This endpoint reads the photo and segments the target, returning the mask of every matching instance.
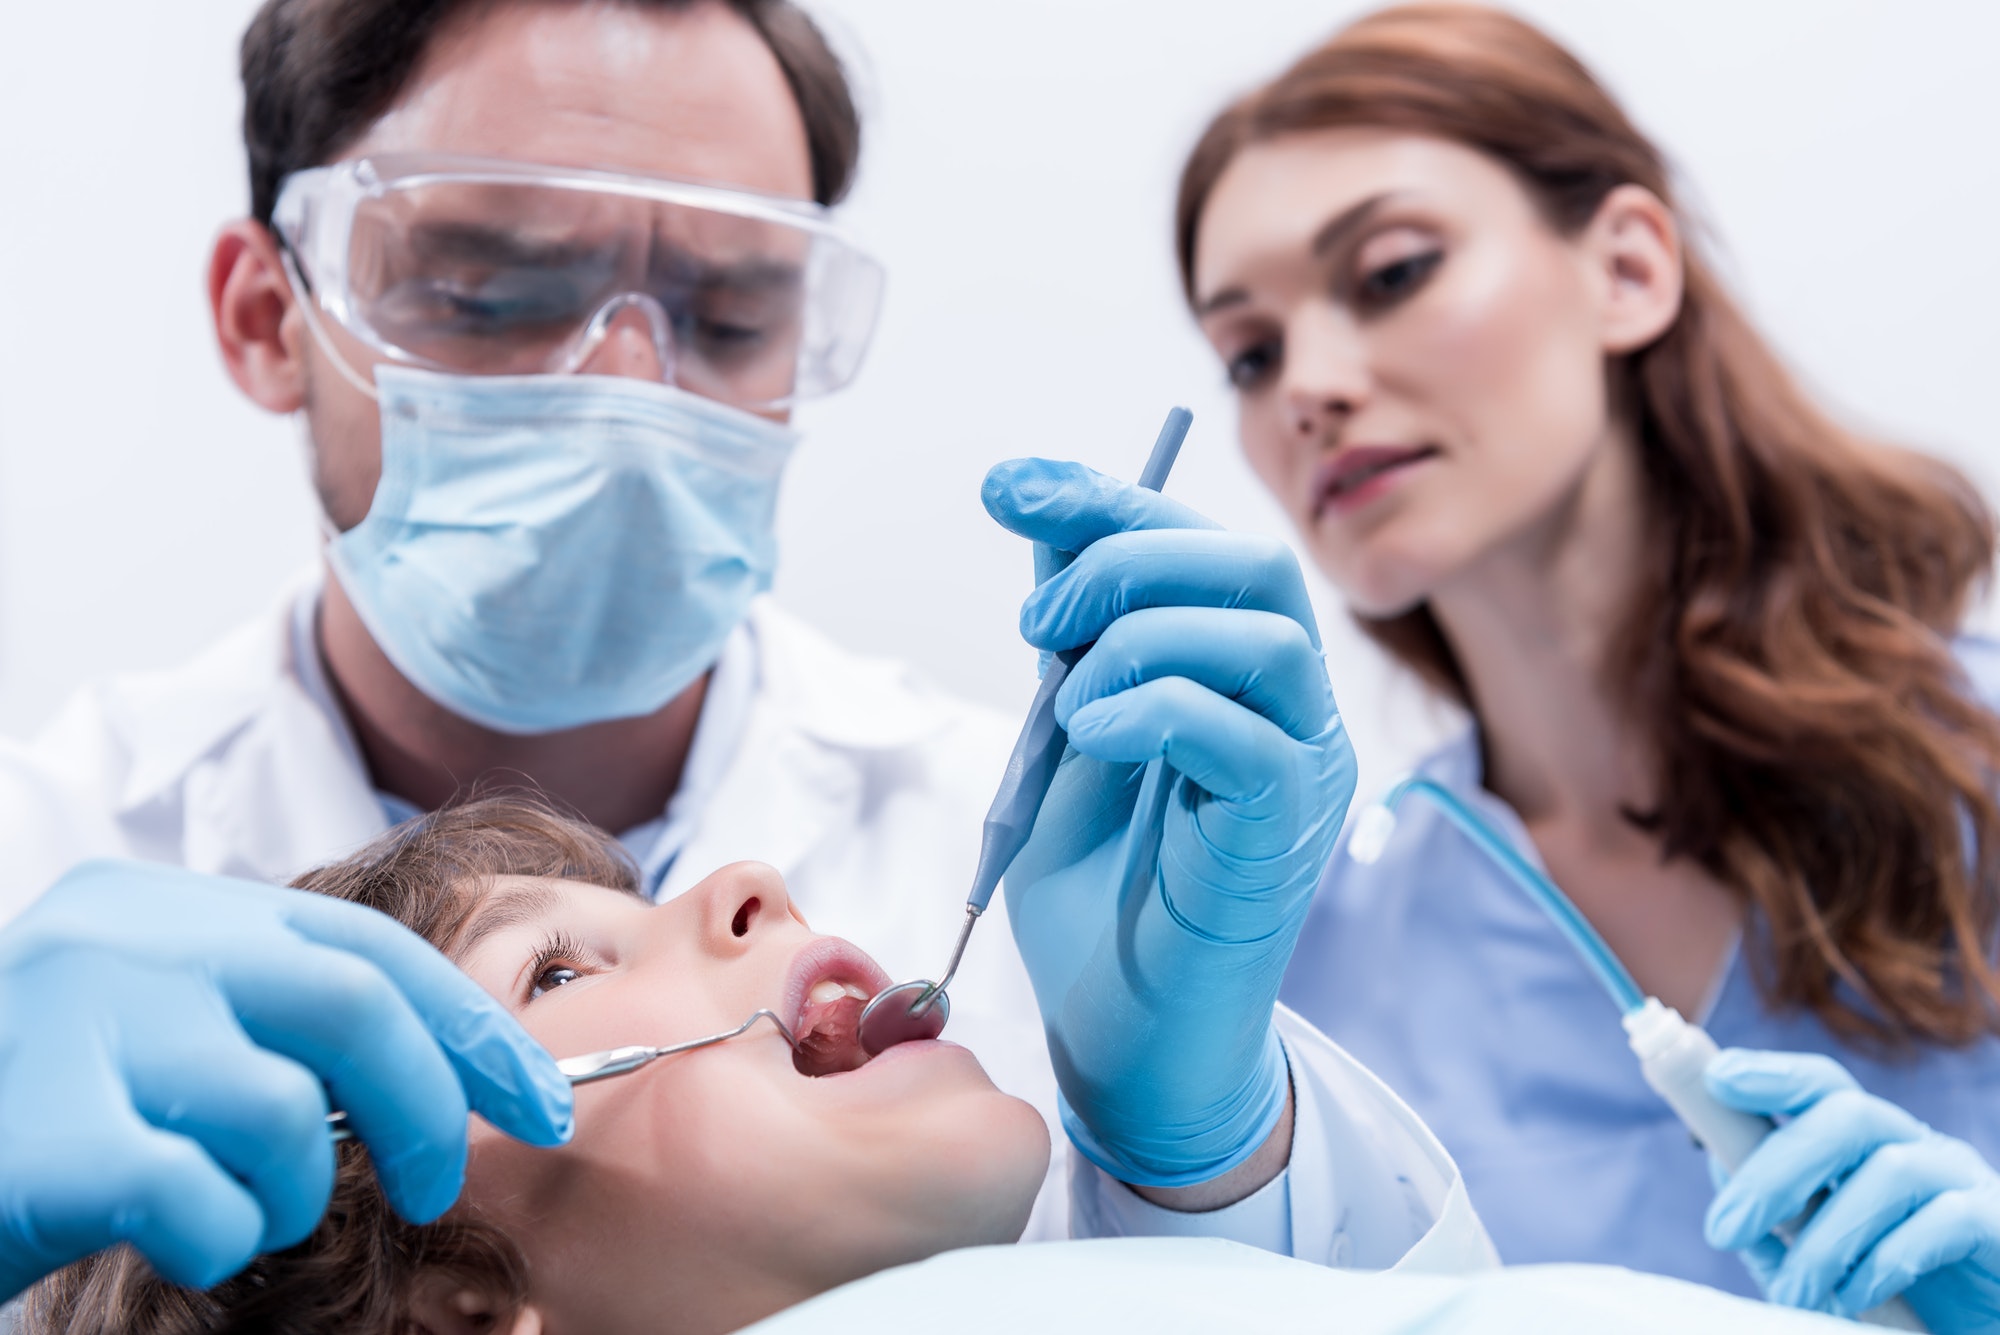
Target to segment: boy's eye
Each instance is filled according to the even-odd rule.
[[[531,1001],[578,980],[600,965],[600,958],[596,952],[586,949],[582,941],[565,932],[557,931],[546,937],[533,956],[525,973],[530,980],[527,997]]]
[[[536,998],[576,980],[582,976],[579,970],[567,965],[554,965],[542,969],[535,978],[531,986],[530,994],[531,998]]]

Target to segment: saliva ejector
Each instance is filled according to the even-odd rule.
[[[1379,803],[1360,814],[1347,854],[1365,865],[1379,860],[1396,828],[1396,807],[1411,793],[1421,793],[1546,913],[1616,1005],[1643,1077],[1725,1172],[1733,1175],[1747,1157],[1777,1126],[1770,1118],[1730,1108],[1709,1094],[1703,1073],[1720,1048],[1706,1031],[1654,997],[1646,996],[1602,937],[1554,882],[1448,789],[1428,778],[1409,776],[1396,783]],[[1861,1314],[1859,1321],[1886,1328],[1921,1331],[1928,1329],[1899,1296]],[[1802,1214],[1773,1231],[1788,1247],[1821,1202],[1814,1201]]]

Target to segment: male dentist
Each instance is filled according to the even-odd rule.
[[[268,0],[242,44],[252,215],[224,228],[208,265],[215,334],[230,377],[259,406],[303,417],[328,535],[325,563],[275,610],[181,669],[89,688],[27,750],[0,752],[0,916],[22,914],[0,939],[0,1281],[25,1279],[116,1238],[154,1239],[175,1276],[202,1283],[309,1227],[326,1169],[325,1086],[369,1107],[378,1151],[429,1145],[402,1203],[421,1216],[454,1196],[463,1138],[342,1048],[372,1041],[355,1017],[380,1016],[475,1108],[531,1139],[565,1135],[566,1097],[504,1019],[414,957],[410,942],[268,888],[478,784],[527,781],[622,839],[661,898],[742,857],[776,865],[814,926],[863,940],[896,976],[924,975],[945,959],[1014,726],[829,643],[769,603],[773,504],[793,438],[790,408],[854,375],[873,324],[881,273],[828,219],[856,167],[860,127],[839,65],[808,18],[785,0]],[[1027,460],[995,468],[984,497],[996,520],[1071,561],[1023,609],[1023,633],[1044,650],[1088,647],[1060,702],[1074,748],[1007,892],[1012,930],[980,933],[953,990],[952,1036],[975,1050],[1001,1085],[1036,1100],[1080,1149],[1029,1233],[1217,1233],[1325,1262],[1486,1256],[1448,1160],[1385,1088],[1274,1006],[1278,979],[1353,789],[1354,773],[1296,562],[1280,544],[1230,535],[1172,501],[1070,466]],[[1143,766],[1164,757],[1181,774],[1142,879],[1119,874]],[[237,1181],[261,1210],[208,1237],[199,1218],[148,1223],[142,1201],[186,1202],[180,1181]],[[177,1006],[226,1060],[143,1068],[123,1034],[155,1031]],[[209,1126],[187,1109],[266,1109]]]

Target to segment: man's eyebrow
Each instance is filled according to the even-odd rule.
[[[1393,196],[1393,192],[1384,191],[1371,196],[1345,209],[1322,225],[1314,234],[1308,248],[1310,254],[1317,258],[1323,257],[1358,229],[1365,225]],[[1214,294],[1203,300],[1196,309],[1197,319],[1205,318],[1221,310],[1247,302],[1249,294],[1243,287],[1232,287]]]
[[[452,943],[449,954],[456,961],[462,961],[487,937],[504,930],[540,921],[552,913],[560,901],[560,894],[550,886],[538,884],[515,884],[489,894]]]
[[[453,221],[419,221],[410,230],[411,247],[426,257],[465,260],[497,264],[559,264],[597,256],[603,248],[600,242],[524,237],[506,228],[477,222]]]
[[[669,242],[660,245],[654,263],[655,270],[668,279],[692,286],[750,291],[795,288],[801,283],[804,267],[794,262],[760,257],[717,261],[705,259],[696,252]]]

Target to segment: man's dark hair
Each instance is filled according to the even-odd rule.
[[[474,7],[491,7],[495,0],[266,0],[243,35],[240,72],[245,94],[243,130],[248,160],[252,217],[269,226],[281,183],[292,172],[329,162],[384,115],[403,92],[433,40],[449,21]],[[853,180],[860,149],[860,122],[842,65],[811,18],[789,0],[717,0],[750,24],[772,51],[797,101],[807,134],[815,200],[828,206],[844,196]],[[638,9],[686,10],[702,0],[617,0]],[[573,3],[577,0],[540,0],[544,3]]]

